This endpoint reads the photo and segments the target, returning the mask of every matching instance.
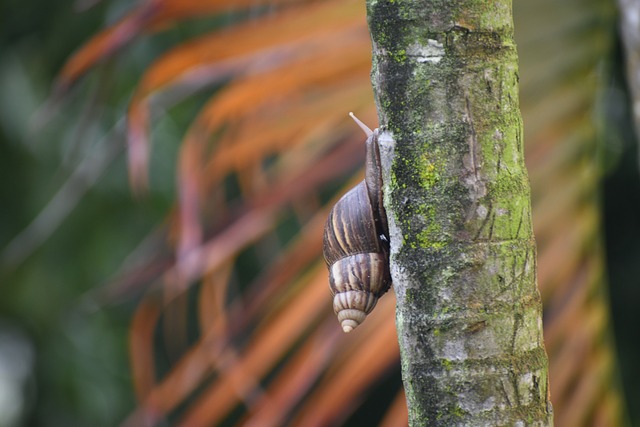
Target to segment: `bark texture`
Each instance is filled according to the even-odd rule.
[[[386,205],[390,228],[392,277],[397,298],[397,326],[411,426],[547,426],[553,424],[548,389],[548,363],[543,343],[540,298],[536,282],[536,248],[532,230],[529,183],[523,159],[522,125],[518,102],[517,55],[513,38],[511,0],[482,1],[367,0],[367,13],[373,44],[372,80],[380,119]]]

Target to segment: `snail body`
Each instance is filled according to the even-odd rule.
[[[383,204],[380,153],[378,143],[378,130],[372,131],[351,115],[367,134],[366,153],[365,179],[345,194],[332,208],[325,226],[323,252],[329,271],[330,288],[333,296],[333,307],[344,332],[349,332],[362,323],[375,306],[379,297],[387,291],[391,284],[389,265],[389,243],[387,219]]]

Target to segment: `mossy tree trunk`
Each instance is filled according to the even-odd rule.
[[[536,248],[532,229],[529,182],[523,159],[522,123],[518,103],[518,70],[510,0],[479,1],[393,0],[367,0],[368,19],[373,45],[372,79],[382,130],[380,139],[384,165],[385,203],[390,224],[392,277],[397,298],[397,325],[402,361],[403,376],[411,426],[481,425],[486,426],[547,426],[553,423],[548,391],[548,363],[543,343],[540,298],[536,282]]]

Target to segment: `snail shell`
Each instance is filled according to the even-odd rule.
[[[378,130],[371,131],[365,126],[368,136],[366,143],[366,164],[365,179],[344,195],[335,205],[331,211],[324,230],[324,256],[330,273],[329,278],[334,310],[344,331],[348,333],[362,323],[375,306],[379,297],[389,289],[391,282],[389,267],[389,244],[386,214],[383,206],[381,168],[378,141]]]

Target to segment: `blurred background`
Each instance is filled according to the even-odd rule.
[[[3,0],[0,4],[0,426],[158,426],[407,425],[395,332],[393,294],[384,297],[363,325],[348,336],[342,333],[332,312],[321,248],[322,230],[328,210],[340,194],[362,178],[363,136],[346,114],[351,110],[373,129],[377,123],[369,79],[370,49],[363,1],[75,0]],[[538,247],[538,279],[545,306],[545,339],[550,361],[551,390],[557,426],[640,426],[640,309],[640,201],[639,158],[616,3],[591,0],[513,2],[520,63],[521,105],[524,118],[526,158],[533,190],[533,216]]]

